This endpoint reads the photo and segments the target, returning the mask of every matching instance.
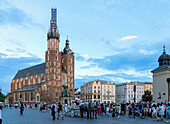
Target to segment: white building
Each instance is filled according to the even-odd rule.
[[[101,102],[106,103],[115,103],[115,83],[112,84],[111,82],[105,82],[107,81],[101,83],[101,85],[102,90],[100,91],[102,91],[101,94]]]
[[[88,82],[81,86],[81,100],[83,100],[85,102],[93,101],[97,101],[97,100],[104,103],[114,103],[115,101],[115,84],[113,84],[110,82],[99,80],[93,80],[95,81]]]
[[[144,84],[139,82],[132,82],[130,83],[125,83],[116,85],[116,101],[117,103],[124,102],[134,102],[134,85],[136,85],[136,93],[135,97],[136,95],[135,99],[136,97],[136,102],[140,102],[142,100],[142,96],[144,93]]]

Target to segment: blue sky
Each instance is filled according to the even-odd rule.
[[[31,0],[27,1],[19,0],[0,0],[0,81],[0,85],[3,89],[3,93],[10,92],[10,82],[20,68],[21,69],[44,62],[44,58],[47,47],[47,32],[49,28],[50,16],[51,7],[56,7],[58,10],[58,28],[61,36],[60,43],[60,51],[63,50],[67,36],[69,36],[70,44],[71,49],[75,52],[75,81],[76,87],[80,87],[85,82],[97,79],[107,80],[118,83],[134,81],[152,81],[152,75],[150,71],[158,66],[158,58],[162,53],[162,46],[166,44],[166,52],[170,54],[170,37],[169,33],[170,27],[170,0],[137,0],[139,1],[131,0],[122,1],[120,0],[62,0],[50,0],[46,1],[38,0]]]

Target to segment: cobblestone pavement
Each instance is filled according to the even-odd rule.
[[[126,116],[121,116],[119,119],[110,117],[101,116],[96,119],[87,120],[85,117],[82,119],[78,116],[77,116],[73,118],[68,115],[64,117],[64,120],[57,120],[53,121],[52,118],[51,113],[50,111],[42,112],[38,111],[40,110],[31,110],[33,109],[26,110],[25,108],[23,116],[20,115],[19,110],[20,109],[16,109],[12,108],[14,109],[3,109],[2,114],[3,124],[55,124],[53,123],[62,124],[88,124],[86,123],[93,124],[95,123],[100,124],[115,124],[113,123],[122,124],[161,124],[166,123],[165,120],[165,118],[163,122],[157,122],[156,120],[149,118],[143,119],[135,118],[130,118]]]

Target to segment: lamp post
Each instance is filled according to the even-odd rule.
[[[134,90],[133,88],[134,92],[134,104],[136,101],[136,85],[134,85]]]

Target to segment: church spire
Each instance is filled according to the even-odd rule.
[[[51,17],[50,24],[50,28],[48,32],[48,36],[47,34],[48,39],[53,38],[55,38],[59,40],[60,36],[59,32],[57,28],[57,9],[53,8],[51,10]]]

